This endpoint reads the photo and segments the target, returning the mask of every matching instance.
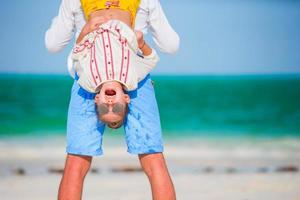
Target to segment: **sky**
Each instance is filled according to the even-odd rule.
[[[169,21],[181,38],[180,50],[174,55],[159,54],[161,59],[152,74],[257,74],[300,73],[300,0],[191,0],[187,1],[171,0],[160,0]],[[52,17],[57,16],[60,0],[29,0],[23,1],[17,0],[1,1],[0,12],[0,42],[3,46],[0,50],[0,73],[44,73],[67,74],[67,55],[72,47],[72,43],[64,50],[57,54],[50,54],[44,47],[44,35],[51,22]]]

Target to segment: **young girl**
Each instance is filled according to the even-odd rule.
[[[97,93],[95,100],[97,107],[99,119],[113,128],[119,127],[122,123],[127,111],[127,105],[130,101],[129,96],[123,92],[128,91],[135,90],[139,81],[143,80],[146,76],[155,66],[159,59],[155,51],[150,48],[145,42],[143,38],[143,34],[140,32],[134,33],[133,28],[136,13],[139,5],[140,0],[80,0],[87,22],[77,40],[77,43],[73,50],[73,60],[78,80],[79,85],[86,90],[93,93]]]

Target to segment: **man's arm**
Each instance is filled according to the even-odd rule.
[[[58,15],[52,20],[52,23],[50,27],[47,31],[45,35],[45,43],[46,47],[49,51],[53,53],[57,52],[61,50],[69,43],[72,38],[74,33],[75,22],[74,16],[72,10],[72,1],[75,1],[73,0],[62,0],[59,11]]]
[[[180,39],[178,35],[171,26],[168,21],[166,17],[160,4],[159,0],[142,0],[137,15],[136,19],[136,23],[135,30],[142,30],[145,34],[147,27],[152,35],[155,43],[160,51],[167,53],[175,53],[179,48]]]

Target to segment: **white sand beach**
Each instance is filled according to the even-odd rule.
[[[193,139],[188,140],[172,139],[166,138],[165,154],[176,189],[178,200],[218,200],[222,199],[235,200],[263,200],[267,199],[278,200],[300,200],[300,141],[293,139],[283,139],[256,141],[248,141],[231,140],[225,141]],[[56,199],[57,192],[65,157],[63,136],[54,138],[34,139],[1,139],[0,144],[0,200],[51,200]],[[127,153],[122,138],[111,138],[104,141],[104,156],[94,158],[91,170],[86,179],[83,199],[90,200],[151,200],[151,193],[146,176],[140,170],[137,158]]]

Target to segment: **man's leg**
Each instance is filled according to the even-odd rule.
[[[66,160],[64,173],[60,184],[58,198],[60,200],[80,200],[81,198],[84,179],[88,171],[91,164],[92,156],[101,155],[102,153],[102,137],[104,130],[104,124],[97,119],[94,101],[95,94],[90,93],[80,88],[77,82],[75,81],[72,88],[71,96],[68,113],[67,130],[67,146],[66,151],[68,154]]]
[[[125,125],[125,137],[127,144],[129,153],[138,154],[141,165],[148,177],[151,185],[153,200],[175,200],[175,191],[162,153],[163,151],[163,145],[160,122],[159,113],[154,90],[150,76],[147,76],[144,80],[139,83],[137,90],[129,93],[131,100],[129,107],[129,111]]]
[[[84,156],[68,154],[66,160],[63,176],[61,180],[61,181],[58,194],[58,200],[81,200],[84,179],[89,169],[91,164],[92,158],[91,156]]]
[[[153,154],[140,154],[139,157],[140,162],[143,169],[147,176],[151,185],[152,194],[153,200],[175,200],[176,198],[174,187],[170,176],[162,153],[157,153]]]

